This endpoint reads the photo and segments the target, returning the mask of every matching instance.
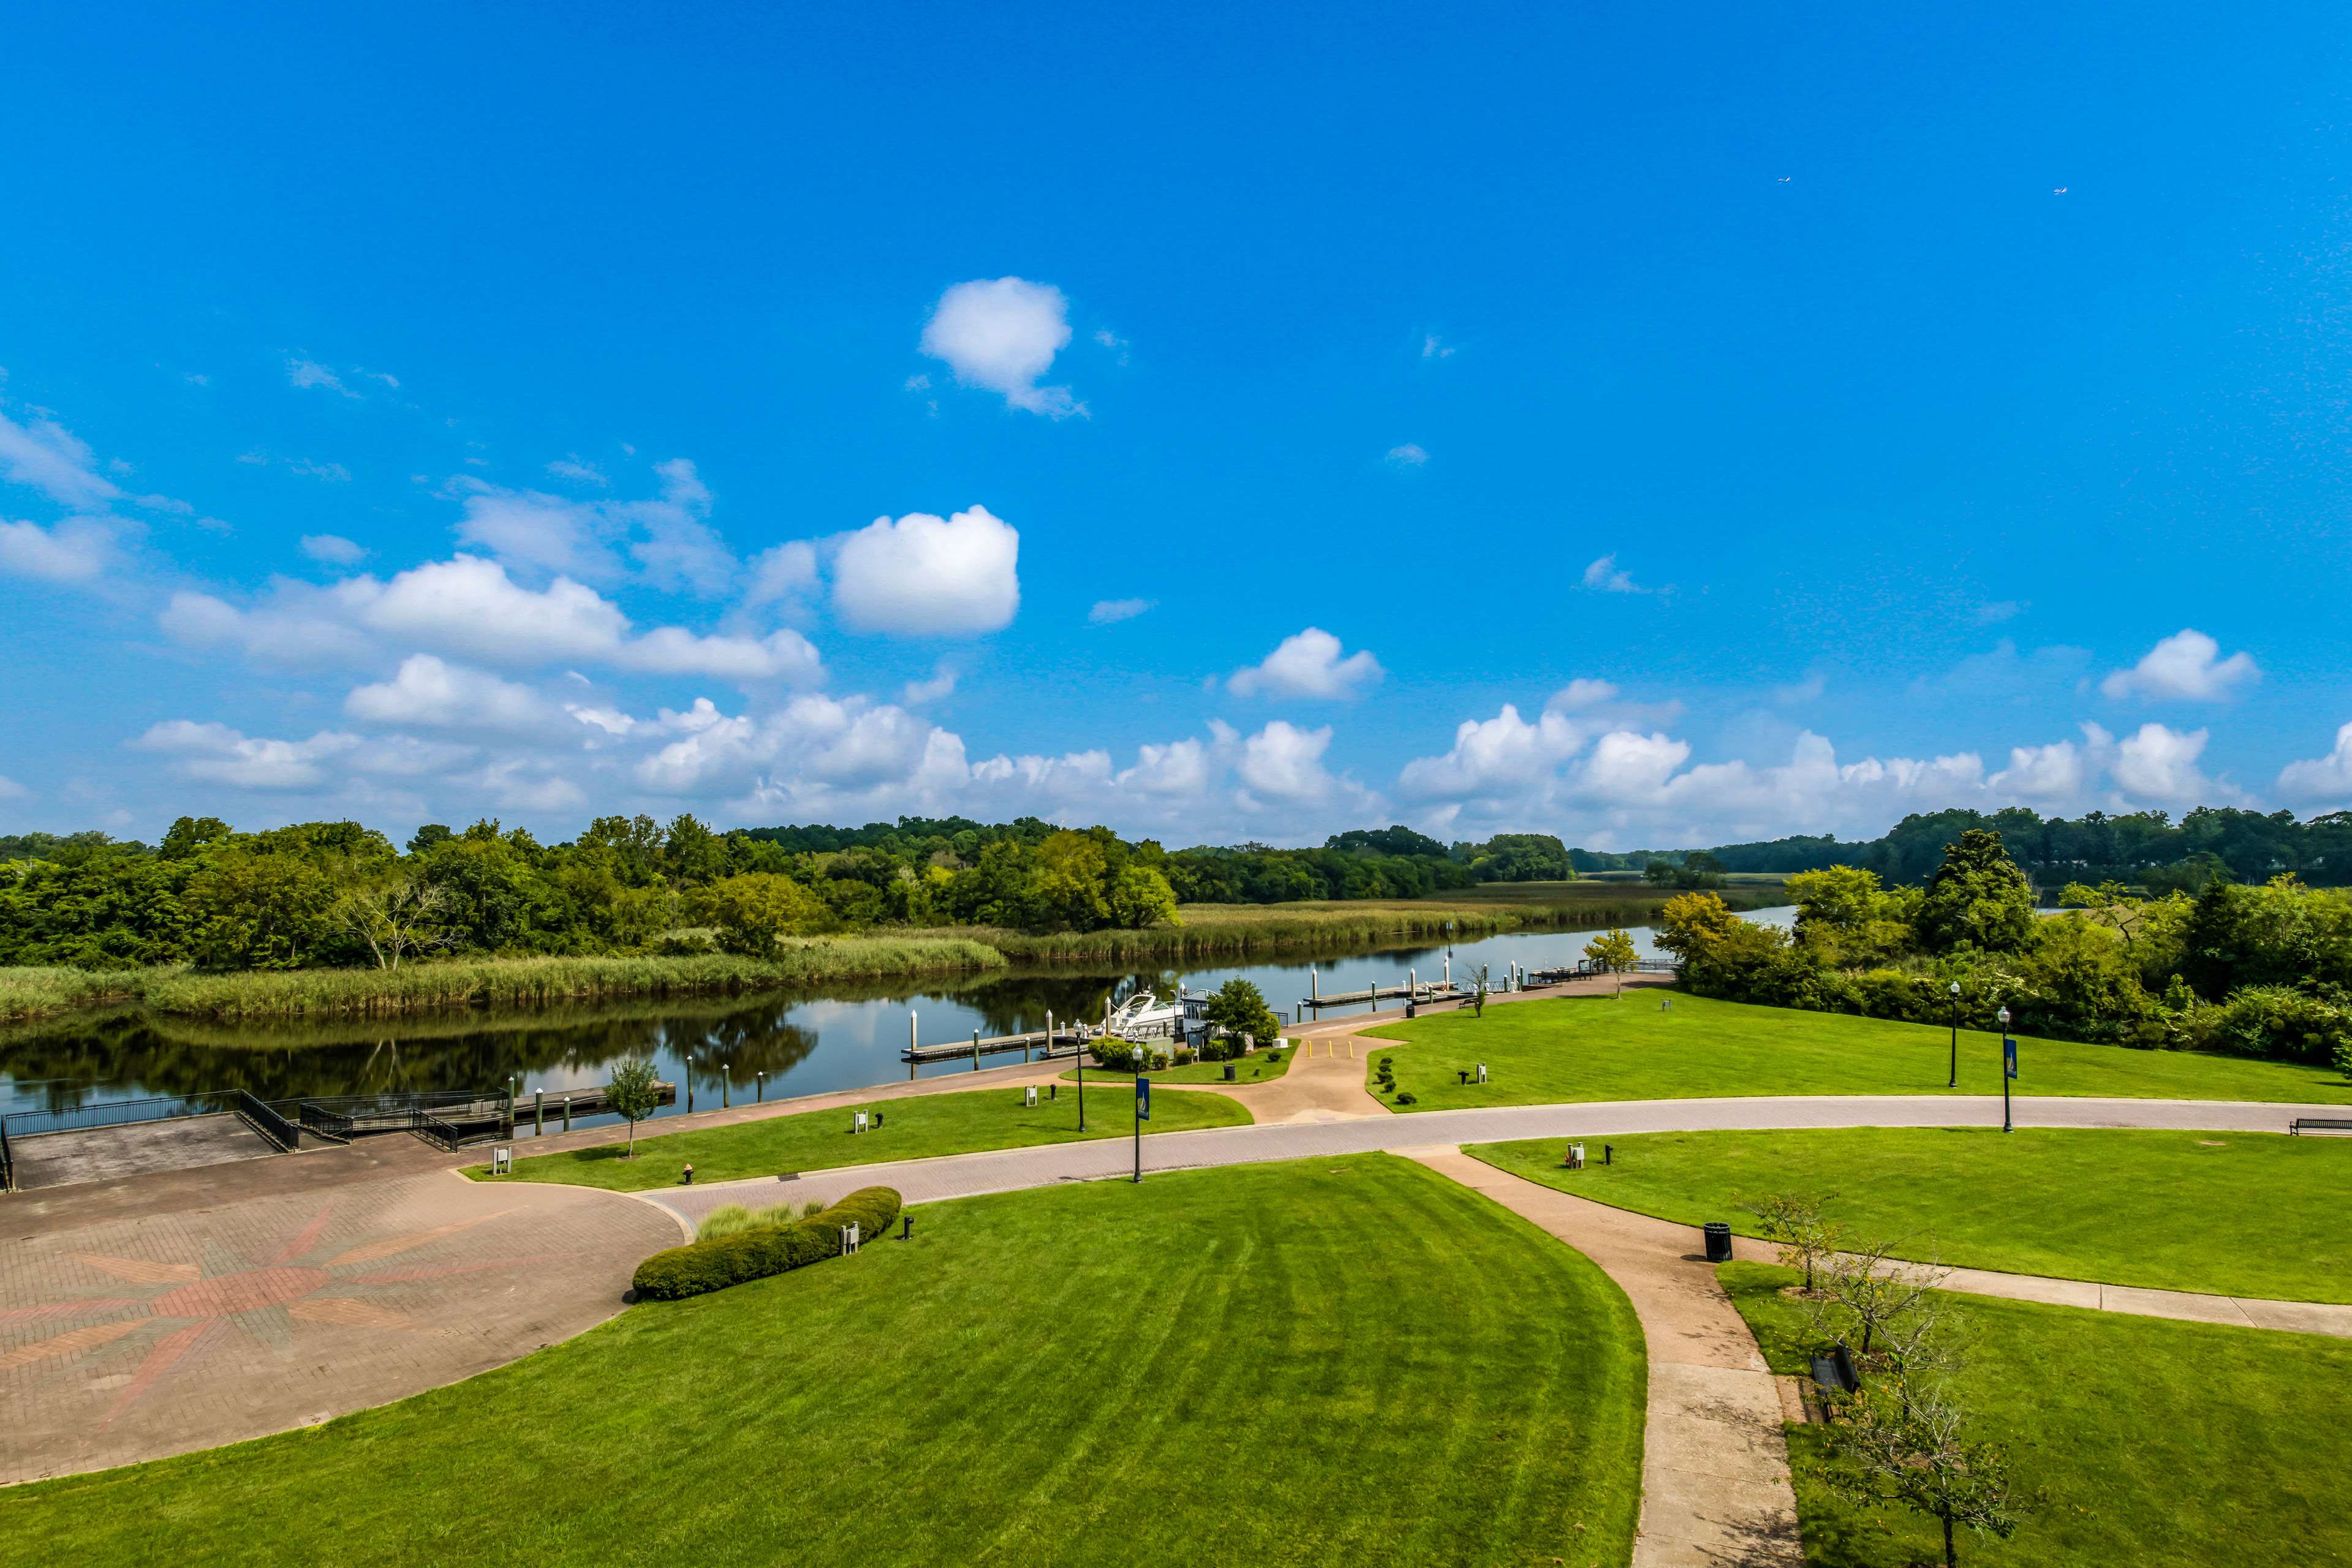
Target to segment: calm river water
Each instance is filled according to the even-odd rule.
[[[520,1094],[602,1084],[614,1061],[642,1052],[653,1056],[664,1079],[692,1085],[697,1109],[732,1097],[801,1095],[902,1081],[910,1011],[925,1044],[1043,1028],[1049,1009],[1055,1019],[1100,1019],[1105,1000],[1139,987],[1167,996],[1176,985],[1212,989],[1236,974],[1254,981],[1288,1021],[1309,989],[1310,967],[1323,994],[1403,983],[1410,968],[1426,981],[1443,974],[1449,952],[1456,977],[1515,963],[1539,969],[1574,964],[1591,932],[1549,931],[1497,936],[1452,945],[1411,945],[1144,973],[1035,967],[921,982],[825,986],[810,991],[282,1029],[159,1021],[125,1008],[0,1037],[0,1113],[242,1087],[265,1099],[404,1090],[476,1090],[515,1085]],[[1745,918],[1785,925],[1791,909],[1751,911]],[[969,1063],[924,1067],[923,1076],[970,1071]],[[1633,929],[1644,957],[1655,956],[1648,928]]]

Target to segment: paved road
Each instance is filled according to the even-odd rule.
[[[1222,1128],[1146,1136],[1141,1145],[1144,1173],[1444,1145],[1565,1136],[1599,1140],[1635,1133],[1854,1126],[1937,1126],[1998,1124],[2000,1106],[1997,1096],[1808,1096],[1618,1102],[1456,1110]],[[1128,1139],[981,1153],[647,1193],[691,1222],[720,1203],[829,1198],[866,1185],[892,1185],[910,1204],[1117,1176],[1132,1171],[1136,1154]],[[2048,1097],[2016,1099],[2013,1117],[2019,1126],[2136,1128],[2284,1133],[2294,1116],[2341,1113],[2341,1106]]]

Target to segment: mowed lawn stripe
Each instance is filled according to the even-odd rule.
[[[913,1239],[687,1301],[638,1304],[604,1327],[475,1379],[312,1429],[191,1457],[13,1490],[0,1563],[381,1563],[467,1561],[646,1565],[825,1564],[1221,1565],[1626,1563],[1638,1505],[1646,1363],[1631,1304],[1589,1260],[1496,1207],[1401,1158],[1371,1155],[1046,1188],[926,1206]]]
[[[1895,1240],[1897,1255],[1958,1266],[2178,1291],[2297,1301],[2352,1301],[2352,1140],[2232,1132],[1959,1128],[1867,1128],[1640,1134],[1612,1138],[1614,1164],[1601,1167],[1600,1143],[1587,1139],[1588,1168],[1564,1170],[1565,1138],[1466,1146],[1465,1152],[1526,1178],[1601,1202],[1692,1226],[1722,1219],[1741,1234],[1756,1235],[1755,1216],[1741,1206],[1782,1192],[1812,1194],[1854,1241]]]
[[[1377,1059],[1392,1054],[1399,1089],[1416,1096],[1409,1111],[1549,1103],[1763,1095],[2000,1093],[2000,1037],[1965,1030],[1960,1032],[1958,1088],[1948,1091],[1949,1034],[1934,1026],[1733,1003],[1643,988],[1622,996],[1559,998],[1490,1006],[1482,1019],[1468,1009],[1380,1026],[1367,1061],[1367,1087],[1378,1095]],[[2352,1081],[2332,1069],[2202,1053],[2137,1050],[2020,1036],[2019,1094],[2352,1103]],[[1488,1084],[1460,1083],[1482,1061],[1491,1070]]]
[[[1135,1130],[1132,1081],[1119,1080],[1118,1086],[1088,1084],[1086,1098],[1087,1131],[1078,1132],[1078,1096],[1071,1090],[1028,1108],[1019,1087],[926,1094],[738,1123],[699,1131],[637,1136],[634,1160],[621,1143],[519,1158],[512,1177],[491,1177],[486,1166],[467,1169],[474,1179],[554,1182],[631,1192],[675,1186],[688,1162],[702,1183],[1007,1148],[1131,1136]],[[1154,1095],[1145,1134],[1251,1124],[1251,1113],[1235,1100],[1203,1090]],[[851,1131],[857,1109],[883,1112],[883,1125],[861,1134]]]

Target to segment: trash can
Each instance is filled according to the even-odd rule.
[[[1704,1226],[1706,1260],[1713,1264],[1731,1260],[1733,1255],[1730,1228],[1727,1222],[1706,1222]]]
[[[1235,1064],[1229,1061],[1223,1064],[1223,1080],[1228,1082],[1236,1081]]]

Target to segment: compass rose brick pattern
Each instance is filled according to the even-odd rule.
[[[438,1173],[99,1225],[0,1245],[0,1483],[79,1471],[198,1449],[310,1424],[463,1378],[578,1333],[617,1312],[635,1263],[679,1238],[671,1218],[634,1199],[575,1187],[477,1185]]]

